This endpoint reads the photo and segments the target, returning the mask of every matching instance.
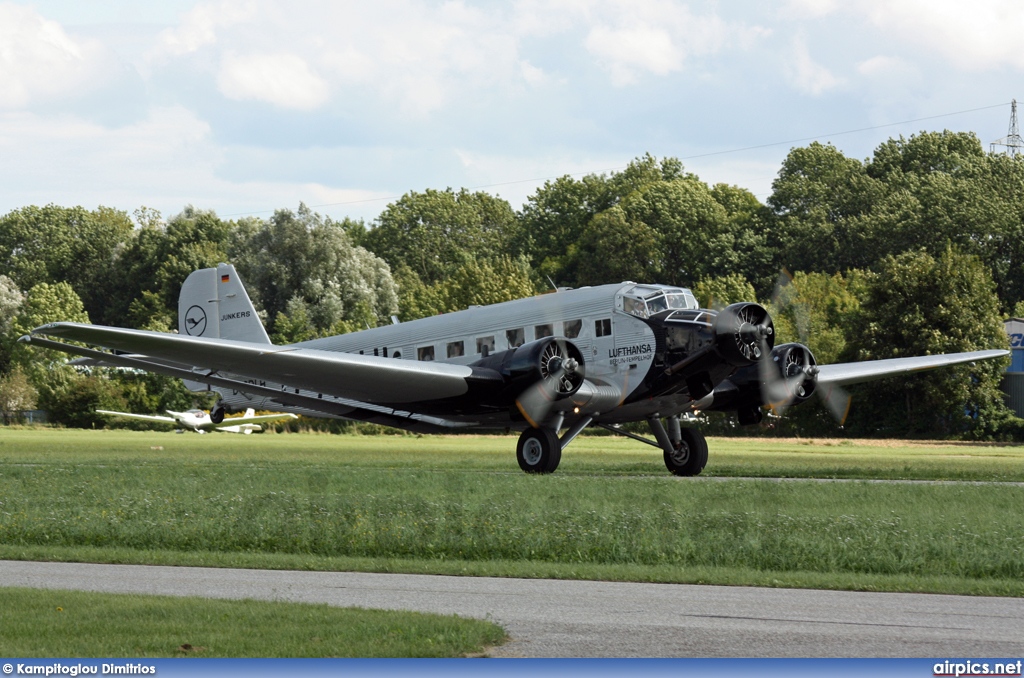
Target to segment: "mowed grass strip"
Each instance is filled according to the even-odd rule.
[[[402,469],[521,474],[515,460],[516,435],[427,436],[395,435],[257,434],[253,435],[213,434],[204,435],[114,430],[97,431],[0,427],[0,463],[51,463],[66,461],[79,465],[196,465],[273,467],[280,464],[373,469]],[[711,438],[709,461],[701,477],[732,477],[962,480],[1006,482],[1024,482],[1024,445],[920,441],[892,441],[827,439]],[[557,475],[665,476],[661,450],[616,435],[579,437],[565,450]]]
[[[364,657],[456,657],[480,653],[505,641],[505,632],[494,623],[451,616],[345,608],[285,602],[239,601],[14,588],[0,588],[0,656],[11,657]]]
[[[371,452],[329,451],[351,441],[327,436],[264,436],[249,460],[235,444],[201,453],[211,436],[170,436],[165,439],[190,441],[178,460],[163,450],[116,450],[103,462],[99,450],[82,453],[33,451],[19,458],[10,444],[0,454],[0,553],[12,558],[42,548],[194,554],[198,553],[309,559],[321,563],[385,562],[392,570],[451,572],[450,562],[468,572],[521,576],[534,570],[586,577],[605,571],[607,578],[674,581],[696,571],[707,582],[762,583],[766,577],[790,585],[1020,594],[1024,591],[1024,487],[1011,484],[952,484],[676,479],[659,470],[655,475],[563,473],[539,477],[485,470],[493,452],[472,454],[463,439],[388,437],[387,466]],[[914,456],[889,446],[887,454],[903,463]],[[458,448],[466,469],[447,462]],[[274,459],[266,459],[265,439],[276,444]]]

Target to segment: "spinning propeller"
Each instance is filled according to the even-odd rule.
[[[536,364],[541,378],[526,388],[516,399],[516,406],[529,423],[536,428],[546,419],[556,401],[572,395],[579,389],[585,379],[584,361],[581,353],[575,345],[563,339],[556,339],[545,345]]]
[[[819,388],[817,381],[819,370],[809,349],[802,344],[779,346],[771,355],[771,360],[758,360],[763,402],[779,417],[797,399],[803,400],[816,392],[838,423],[843,426],[849,412],[851,398],[847,391],[835,384],[824,384]],[[792,277],[784,270],[780,276],[771,300],[772,307],[780,314],[785,309],[794,308],[795,323],[802,342],[806,342],[808,331],[808,320],[803,310],[794,300],[795,291],[792,285]],[[760,330],[762,352],[767,352],[764,330]]]

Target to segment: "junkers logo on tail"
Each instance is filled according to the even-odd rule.
[[[246,310],[247,311],[243,311],[226,314],[221,314],[221,322],[234,319],[245,318],[250,317],[251,312]]]
[[[207,324],[207,317],[205,312],[199,305],[192,305],[186,313],[184,325],[187,333],[192,336],[201,336],[205,331]]]

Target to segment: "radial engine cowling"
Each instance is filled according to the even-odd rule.
[[[731,305],[718,313],[714,323],[715,340],[719,353],[731,364],[740,367],[752,364],[760,359],[766,352],[770,352],[774,346],[775,338],[773,321],[765,308],[755,303],[744,302]]]
[[[799,403],[808,399],[814,392],[816,385],[815,377],[817,373],[816,360],[808,347],[797,343],[787,343],[774,348],[771,354],[771,359],[778,374],[787,386],[787,392],[792,403]]]
[[[574,395],[582,385],[584,380],[584,358],[577,346],[564,338],[547,337],[523,345],[513,350],[502,362],[501,371],[512,391],[516,392],[542,381],[550,381],[549,393],[554,397],[560,399]]]

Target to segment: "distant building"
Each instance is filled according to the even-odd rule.
[[[1006,372],[1001,387],[1008,397],[1007,404],[1018,417],[1024,417],[1024,318],[1012,318],[1004,323],[1010,341],[1011,355],[1011,363]]]

